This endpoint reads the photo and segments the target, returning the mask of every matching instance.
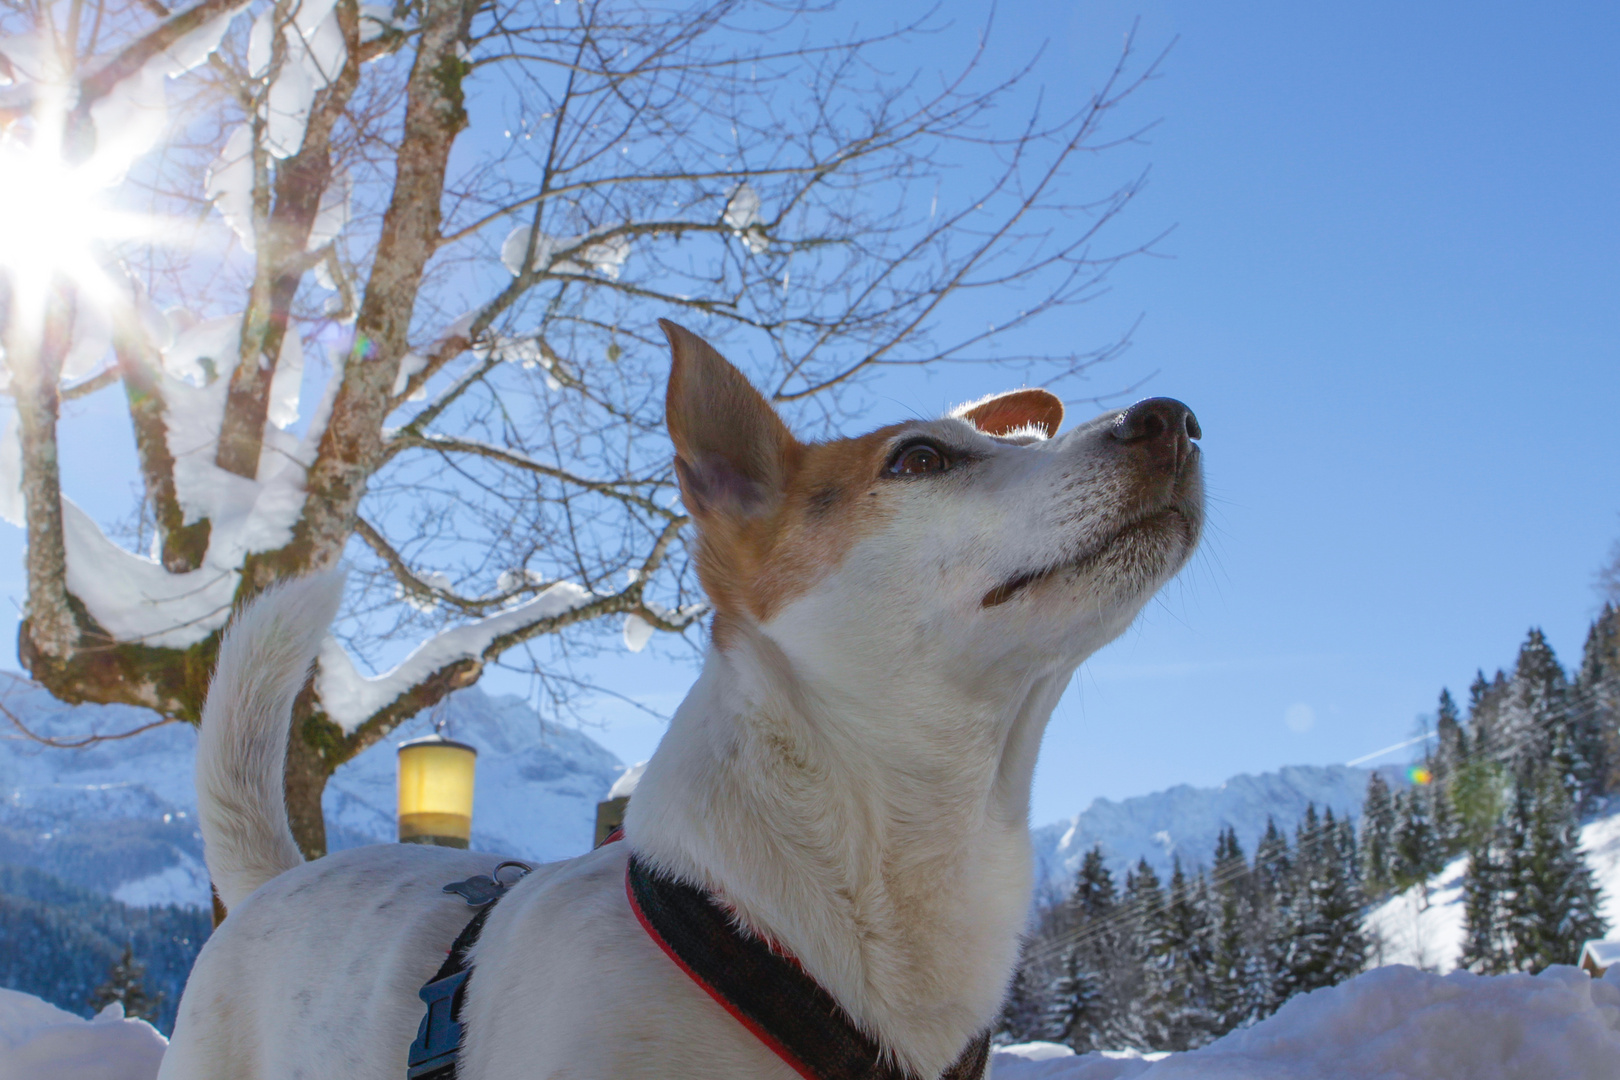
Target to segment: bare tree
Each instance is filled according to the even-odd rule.
[[[818,37],[831,18],[807,7],[722,0],[399,0],[392,9],[346,0],[207,0],[174,12],[161,0],[22,0],[1,13],[5,174],[48,178],[13,226],[50,222],[57,240],[0,259],[5,346],[16,413],[20,488],[29,539],[21,659],[34,678],[66,701],[126,702],[195,723],[223,626],[236,605],[280,579],[350,562],[347,611],[298,707],[287,771],[289,813],[306,854],[325,852],[320,793],[334,768],[498,661],[531,671],[548,693],[568,692],[567,654],[620,631],[629,647],[694,626],[706,610],[688,572],[661,413],[664,354],[653,320],[670,315],[738,345],[771,399],[813,432],[858,412],[861,384],[885,369],[954,363],[999,363],[1015,378],[1068,388],[1118,345],[1058,357],[1018,352],[1016,331],[1090,297],[1113,266],[1144,245],[1098,250],[1099,237],[1141,180],[1077,196],[1079,166],[1138,131],[1106,131],[1104,121],[1154,70],[1125,50],[1094,90],[1054,104],[1029,85],[1028,69],[994,78],[975,54],[950,75],[913,69],[933,31],[922,22],[867,36]],[[134,553],[63,496],[56,445],[60,400],[119,386],[127,398],[144,493]],[[305,357],[324,394],[300,409]]]

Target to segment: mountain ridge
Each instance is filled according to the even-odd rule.
[[[1184,784],[1120,800],[1098,798],[1073,817],[1033,829],[1037,889],[1062,891],[1073,877],[1086,853],[1099,843],[1111,872],[1119,879],[1142,858],[1164,877],[1178,857],[1187,869],[1208,865],[1221,830],[1232,827],[1245,851],[1252,853],[1270,818],[1291,838],[1295,825],[1310,804],[1359,821],[1367,781],[1374,770],[1343,765],[1295,765],[1268,772],[1239,774],[1216,786],[1200,787]],[[1378,770],[1397,790],[1408,783],[1400,770],[1386,766]]]

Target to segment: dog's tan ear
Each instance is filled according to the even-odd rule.
[[[701,338],[673,322],[660,319],[659,324],[670,341],[672,364],[666,400],[666,420],[676,451],[676,470],[686,507],[700,519],[716,514],[754,514],[775,503],[786,487],[789,457],[796,442],[784,423],[747,378]]]
[[[991,396],[958,408],[951,415],[968,421],[985,434],[996,436],[1027,428],[1040,429],[1048,439],[1055,435],[1062,423],[1064,408],[1060,399],[1044,389],[1034,388],[1013,391]]]

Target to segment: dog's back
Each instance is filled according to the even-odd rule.
[[[400,1080],[425,1007],[417,992],[431,977],[474,911],[443,885],[493,871],[503,856],[417,845],[380,845],[343,851],[306,864],[292,839],[281,789],[291,709],[341,595],[341,577],[329,573],[270,589],[245,610],[226,635],[198,737],[197,784],[206,862],[229,914],[200,953],[186,987],[160,1080],[320,1080]],[[793,1076],[780,1061],[673,967],[635,922],[623,900],[625,845],[613,845],[580,858],[538,867],[503,898],[484,928],[475,956],[524,957],[518,964],[481,964],[469,985],[463,1016],[471,1030],[507,1032],[503,1040],[468,1038],[461,1075],[661,1077],[675,1075]]]

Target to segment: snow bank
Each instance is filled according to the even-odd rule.
[[[1515,1080],[1556,1077],[1560,1080],[1610,1080],[1620,1073],[1620,980],[1595,981],[1576,968],[1558,965],[1539,975],[1477,976],[1462,972],[1441,976],[1401,965],[1375,969],[1345,984],[1295,997],[1269,1019],[1193,1052],[1169,1055],[1153,1063],[1141,1057],[1092,1055],[1038,1059],[1029,1054],[997,1053],[992,1080],[1322,1080],[1344,1076],[1387,1080]]]
[[[1081,1057],[1064,1045],[1045,1042],[1033,1042],[997,1048],[993,1058],[993,1069],[989,1080],[1118,1080],[1131,1080],[1149,1069],[1153,1063],[1169,1056],[1165,1053],[1142,1054],[1134,1051],[1091,1053]]]
[[[121,1005],[112,1003],[91,1021],[62,1010],[38,998],[15,991],[0,989],[0,1080],[151,1080],[156,1076],[166,1045],[163,1036],[143,1020],[125,1019]]]

